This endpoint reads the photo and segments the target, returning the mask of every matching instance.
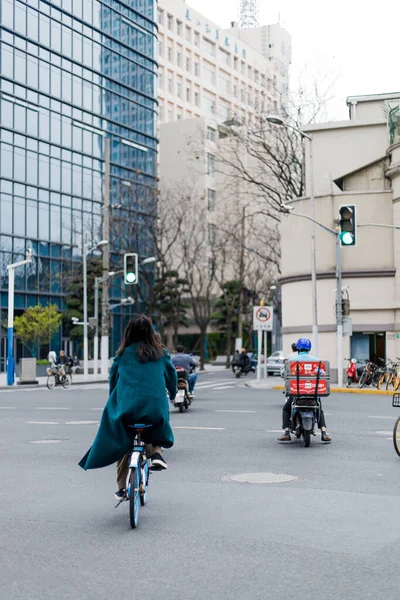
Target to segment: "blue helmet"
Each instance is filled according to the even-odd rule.
[[[307,338],[300,338],[296,343],[297,351],[299,352],[303,351],[310,352],[312,346],[311,341]]]

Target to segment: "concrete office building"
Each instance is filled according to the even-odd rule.
[[[395,358],[400,355],[400,232],[393,227],[400,227],[400,93],[347,98],[350,116],[348,121],[311,125],[303,128],[313,138],[315,207],[316,220],[333,229],[342,204],[355,204],[357,216],[357,246],[341,249],[343,279],[342,286],[349,292],[353,335],[343,339],[343,357],[370,358]],[[307,220],[289,214],[282,222],[282,251],[281,276],[283,327],[283,349],[289,352],[291,342],[304,335],[311,338],[311,226]],[[316,233],[318,325],[319,327],[319,356],[331,360],[335,372],[337,368],[336,350],[335,297],[335,238],[317,226]],[[306,197],[295,202],[296,211],[310,216],[310,199]],[[311,173],[307,162],[307,189],[309,189]],[[386,225],[386,227],[362,226],[373,223]]]
[[[291,43],[289,34],[278,24],[246,30],[240,29],[232,22],[232,29],[224,30],[194,10],[183,0],[160,0],[158,9],[159,113],[160,123],[204,116],[211,116],[221,121],[225,121],[234,117],[240,120],[244,120],[261,110],[268,112],[280,112],[287,102],[288,74],[291,57]]]
[[[1,72],[0,225],[0,297],[3,317],[7,306],[7,264],[20,259],[29,246],[35,254],[32,264],[16,271],[16,314],[29,306],[51,302],[63,310],[66,291],[64,283],[75,262],[81,260],[82,233],[87,232],[94,243],[101,238],[105,139],[111,138],[111,203],[123,203],[127,184],[139,184],[147,188],[156,186],[157,150],[156,127],[157,104],[156,89],[156,1],[152,0],[128,4],[115,0],[104,4],[97,0],[46,2],[39,0],[18,1],[0,0]],[[124,316],[121,312],[114,319],[112,351],[120,339]],[[153,206],[144,206],[128,215],[132,219],[154,218]],[[121,267],[121,258],[111,230],[110,241],[112,262]],[[111,293],[117,300],[123,292],[115,285]],[[62,343],[61,336],[53,344],[57,350]],[[151,254],[151,248],[144,245],[143,252]],[[4,349],[1,343],[1,355],[4,359]]]

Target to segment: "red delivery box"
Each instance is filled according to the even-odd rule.
[[[298,366],[298,372],[299,376],[310,376],[318,374],[318,368],[321,368],[320,375],[329,375],[329,364],[325,361],[289,361],[289,373],[292,377],[297,375],[297,364]]]
[[[311,395],[315,395],[316,382],[316,378],[310,379],[305,378],[297,380],[297,378],[290,379],[286,380],[286,395],[297,396],[299,395],[304,396]],[[318,382],[318,387],[317,396],[328,396],[330,393],[330,381],[327,379],[320,379]]]

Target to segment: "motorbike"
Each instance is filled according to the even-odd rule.
[[[176,368],[178,379],[178,391],[174,401],[174,405],[179,411],[181,413],[188,409],[192,401],[191,397],[189,393],[189,385],[187,379],[187,374],[185,368],[177,366]]]
[[[303,437],[305,448],[310,446],[311,435],[315,435],[314,430],[319,418],[320,405],[318,399],[314,397],[305,396],[292,397],[291,422],[291,430],[295,437],[299,438]]]
[[[357,368],[357,359],[353,358],[351,359],[347,359],[350,361],[349,364],[347,371],[347,388],[350,388],[352,383],[358,381]]]
[[[242,375],[246,375],[246,377],[249,372],[255,372],[255,368],[253,366],[251,362],[250,362],[245,365],[245,366],[238,363],[233,365],[233,371],[235,375],[236,378],[240,378]]]

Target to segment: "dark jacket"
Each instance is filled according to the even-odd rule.
[[[140,363],[136,357],[137,343],[127,347],[122,355],[116,357],[112,365],[110,375],[110,395],[103,412],[98,432],[91,448],[81,460],[79,465],[86,470],[107,466],[117,461],[132,449],[133,436],[132,431],[123,426],[126,421],[144,424],[154,425],[147,433],[150,443],[168,448],[172,446],[174,442],[173,434],[169,421],[169,408],[166,393],[167,387],[171,400],[175,398],[177,390],[177,375],[167,350],[161,358],[154,362]]]

